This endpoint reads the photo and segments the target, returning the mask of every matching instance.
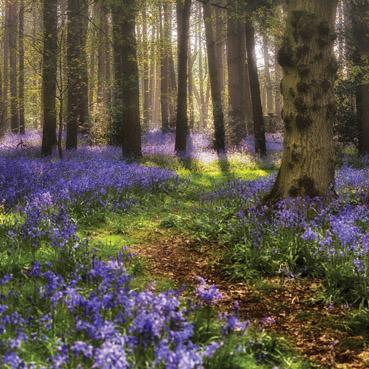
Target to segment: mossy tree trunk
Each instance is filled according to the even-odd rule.
[[[336,108],[333,88],[337,70],[337,63],[334,55],[335,21],[337,0],[318,1],[314,0],[290,0],[288,4],[288,13],[287,26],[283,43],[278,55],[279,63],[283,67],[284,75],[281,86],[282,94],[284,98],[283,117],[285,124],[285,136],[284,149],[281,167],[275,184],[267,199],[276,200],[290,196],[326,196],[334,190],[334,172],[335,166],[333,136],[333,126]]]

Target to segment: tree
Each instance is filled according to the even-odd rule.
[[[337,64],[334,54],[336,0],[317,1],[313,0],[290,0],[288,4],[288,12],[287,25],[282,46],[278,55],[279,62],[284,72],[281,88],[284,100],[283,117],[285,124],[285,138],[282,162],[276,181],[268,199],[275,200],[290,196],[322,196],[327,195],[333,191],[335,162],[334,158],[333,129],[336,108],[333,88],[337,70]]]
[[[177,14],[178,36],[178,84],[177,105],[176,134],[175,149],[177,153],[185,152],[186,150],[187,137],[188,133],[188,116],[187,112],[188,102],[187,103],[188,89],[188,58],[190,18],[191,0],[177,0]]]
[[[225,139],[224,116],[222,100],[222,88],[219,76],[219,70],[217,64],[217,52],[213,18],[211,5],[208,3],[204,3],[203,9],[203,13],[205,25],[206,43],[207,46],[208,62],[210,83],[213,108],[214,130],[215,137],[214,142],[214,148],[217,152],[221,152],[225,150]]]
[[[357,77],[358,81],[358,85],[356,89],[356,100],[357,114],[359,133],[359,150],[360,154],[369,154],[369,72],[369,17],[369,0],[356,0],[351,3],[352,28],[354,45],[353,56],[354,65],[358,68],[359,74]]]
[[[25,131],[25,122],[24,91],[24,33],[24,17],[25,7],[24,0],[20,0],[19,7],[18,33],[18,54],[19,62],[18,85],[18,95],[19,117],[19,132],[24,135]]]
[[[43,119],[42,153],[44,156],[52,154],[52,150],[56,143],[56,124],[57,120],[56,107],[56,92],[57,70],[57,0],[43,0],[43,51],[42,84],[42,97]]]
[[[246,111],[245,107],[246,103],[246,93],[245,89],[248,88],[245,81],[246,67],[246,52],[245,29],[242,19],[240,19],[238,14],[228,10],[227,35],[227,54],[228,76],[229,106],[229,119],[230,143],[232,146],[236,146],[240,144],[242,140],[246,135]],[[231,5],[230,0],[228,5]]]
[[[247,19],[245,24],[246,38],[247,60],[251,96],[252,102],[254,127],[255,147],[255,152],[262,157],[266,155],[266,148],[265,133],[263,113],[260,92],[260,86],[256,59],[255,44],[255,30],[251,19]]]
[[[169,128],[169,122],[170,118],[169,109],[169,67],[168,46],[170,42],[167,24],[163,25],[163,17],[162,4],[159,4],[159,13],[160,35],[160,56],[161,94],[160,98],[161,102],[161,115],[162,127],[161,125],[162,132],[168,132]]]
[[[120,2],[114,1],[113,9],[113,26],[114,38],[113,45],[114,53],[115,73],[117,94],[116,99],[120,99],[114,103],[118,104],[119,120],[120,134],[123,152],[123,156],[131,160],[135,159],[141,156],[141,131],[139,101],[139,82],[137,52],[137,43],[135,31],[136,23],[136,0],[125,0]]]
[[[87,59],[86,47],[87,37],[88,13],[88,4],[87,0],[68,0],[67,42],[67,70],[68,74],[67,78],[68,82],[67,115],[67,128],[66,149],[77,149],[77,143],[78,128],[82,126],[83,130],[88,130],[88,82]]]
[[[9,32],[8,36],[9,48],[9,66],[10,88],[10,123],[12,132],[19,133],[19,118],[18,111],[17,72],[17,25],[18,25],[17,16],[18,11],[17,8],[17,0],[7,0],[6,4],[8,8],[8,28],[7,26]]]

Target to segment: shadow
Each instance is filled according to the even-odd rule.
[[[183,168],[192,172],[193,171],[198,171],[198,167],[195,163],[193,156],[195,151],[194,152],[194,147],[192,138],[191,134],[188,134],[187,139],[186,147],[186,151],[184,152],[177,152],[176,155],[180,163],[183,167]]]

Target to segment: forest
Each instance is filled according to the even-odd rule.
[[[0,0],[0,369],[360,369],[369,368],[369,0]]]

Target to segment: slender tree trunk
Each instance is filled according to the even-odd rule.
[[[284,100],[283,117],[285,124],[284,148],[281,167],[275,184],[269,196],[270,200],[276,200],[290,196],[323,196],[332,193],[334,184],[334,172],[335,166],[333,136],[333,125],[335,117],[335,106],[334,85],[337,69],[337,64],[334,53],[335,25],[337,0],[320,1],[310,0],[291,0],[288,4],[288,13],[287,24],[283,44],[279,52],[278,58],[284,72],[284,76],[281,87]]]
[[[168,47],[169,41],[167,30],[165,24],[163,27],[163,17],[162,6],[163,5],[159,4],[159,12],[160,34],[160,54],[161,88],[161,95],[160,99],[161,103],[161,128],[164,133],[169,131],[170,122],[169,121],[169,68]]]
[[[194,129],[195,120],[194,103],[193,97],[194,85],[193,71],[194,57],[191,51],[191,46],[189,42],[189,47],[188,68],[188,97],[189,119],[189,127],[190,131],[193,131]]]
[[[351,4],[353,36],[353,60],[355,67],[357,67],[359,71],[358,84],[356,91],[356,103],[359,132],[359,153],[363,155],[365,154],[369,154],[369,82],[367,78],[367,72],[369,65],[369,25],[368,21],[369,15],[369,1],[365,0],[357,0]]]
[[[173,56],[172,43],[172,5],[169,1],[164,1],[163,5],[164,17],[164,27],[166,38],[168,41],[166,52],[167,50],[168,78],[168,89],[169,119],[170,127],[174,129],[176,118],[176,104],[177,86],[175,69]]]
[[[43,0],[43,41],[44,45],[43,50],[42,90],[43,124],[42,153],[44,155],[51,155],[56,142],[56,127],[57,123],[56,102],[57,61],[57,0]]]
[[[278,52],[276,49],[275,56],[275,61],[274,65],[275,71],[275,112],[278,120],[280,121],[282,113],[282,98],[280,89],[280,85],[282,77],[282,72],[281,67],[278,62],[278,58],[277,57]]]
[[[268,114],[268,115],[272,115],[274,113],[273,100],[273,90],[271,78],[270,67],[269,47],[268,43],[268,39],[266,34],[263,34],[263,50],[264,68],[265,78],[266,100],[266,107]]]
[[[9,90],[9,18],[9,6],[7,1],[5,4],[3,23],[4,25],[4,35],[3,58],[3,109],[2,114],[3,130],[6,131],[9,125],[8,121],[9,117],[8,111],[9,109],[9,96],[8,98]]]
[[[225,150],[225,139],[224,116],[222,98],[221,82],[219,79],[219,70],[217,60],[215,33],[213,27],[211,5],[209,4],[204,4],[203,11],[205,26],[206,39],[208,59],[209,75],[213,108],[214,130],[215,131],[214,148],[217,152],[221,152]]]
[[[188,123],[187,103],[188,91],[188,56],[189,34],[190,23],[191,5],[191,0],[177,0],[177,13],[178,35],[178,84],[177,107],[176,132],[176,136],[175,149],[177,153],[185,152],[187,147]]]
[[[10,79],[10,116],[11,130],[15,133],[19,133],[19,117],[18,106],[17,71],[17,28],[18,24],[17,17],[17,0],[9,0],[9,6],[8,8],[9,12],[9,21],[8,25],[9,33],[9,63],[10,69],[9,73]]]
[[[145,2],[142,12],[142,31],[143,53],[143,95],[142,93],[143,99],[143,124],[144,130],[148,130],[149,128],[151,117],[150,108],[151,110],[150,103],[149,70],[149,49],[148,32],[147,17],[146,8],[147,4]]]
[[[19,115],[19,129],[21,134],[25,134],[25,118],[24,95],[24,13],[25,7],[24,0],[20,0],[19,7],[19,16],[18,39],[19,61],[18,88],[19,89],[18,93]]]
[[[242,21],[236,18],[235,14],[230,13],[228,16],[227,33],[227,54],[228,76],[229,106],[229,141],[232,146],[236,146],[240,144],[242,140],[246,135],[246,118],[245,114],[246,96],[245,70],[246,60],[246,43],[245,38],[244,25]]]
[[[266,146],[265,133],[263,113],[261,100],[259,79],[258,74],[256,59],[255,48],[255,33],[253,25],[251,20],[247,20],[245,25],[246,29],[246,43],[247,53],[248,67],[250,86],[253,110],[254,132],[255,140],[255,153],[261,156],[266,156]]]
[[[203,129],[207,127],[207,121],[205,111],[206,107],[205,106],[205,80],[204,82],[205,75],[204,68],[203,53],[202,30],[201,26],[201,22],[198,22],[198,28],[197,28],[199,44],[199,51],[198,58],[199,62],[198,66],[199,70],[199,82],[200,114],[201,128]],[[202,7],[200,3],[198,5],[198,15],[199,19],[202,19]]]

